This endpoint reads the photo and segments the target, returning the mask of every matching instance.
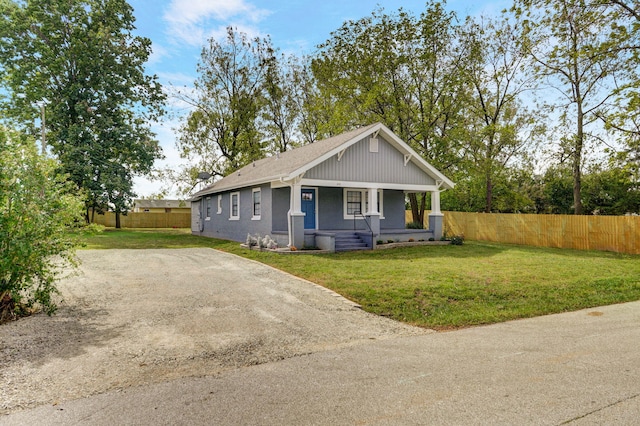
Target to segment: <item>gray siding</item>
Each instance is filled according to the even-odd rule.
[[[283,232],[287,232],[288,230],[287,217],[290,206],[290,193],[291,189],[288,187],[283,188],[278,188],[272,189],[272,231]]]
[[[405,195],[403,191],[391,190],[384,191],[383,206],[385,219],[381,221],[381,229],[405,229]]]
[[[253,207],[252,192],[253,187],[243,188],[237,191],[232,191],[211,195],[211,212],[209,220],[204,219],[206,216],[206,198],[204,199],[205,205],[203,205],[203,228],[202,235],[211,237],[243,242],[245,241],[248,233],[264,235],[271,233],[272,215],[271,208],[272,198],[270,185],[261,185],[261,213],[260,220],[252,220]],[[239,220],[229,220],[230,214],[230,197],[233,192],[240,192],[240,201]],[[222,195],[222,209],[220,214],[217,213],[218,201],[218,195]]]
[[[318,200],[320,204],[318,209],[320,230],[354,230],[354,219],[344,219],[343,188],[337,188],[321,187],[319,190]],[[383,190],[383,203],[384,219],[381,219],[380,224],[382,229],[405,229],[405,197],[403,191],[389,190]],[[363,220],[355,220],[355,226],[357,230],[366,230],[368,229]]]
[[[380,182],[400,184],[430,185],[435,183],[434,179],[428,176],[410,160],[405,167],[403,154],[390,144],[382,137],[378,135],[378,153],[369,152],[369,136],[363,139],[347,149],[339,162],[334,156],[306,172],[305,178],[354,182]]]

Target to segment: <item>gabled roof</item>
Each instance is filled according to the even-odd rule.
[[[253,186],[280,180],[291,180],[356,143],[364,138],[377,132],[381,134],[404,155],[409,155],[411,160],[426,173],[442,183],[442,187],[450,189],[455,185],[421,157],[408,145],[381,123],[376,123],[371,125],[359,128],[342,134],[269,157],[258,160],[236,171],[193,195],[192,200],[196,200],[206,195],[249,186]]]

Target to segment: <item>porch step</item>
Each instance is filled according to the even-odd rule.
[[[366,242],[361,239],[357,234],[353,233],[338,233],[335,237],[335,248],[336,252],[346,251],[365,250],[370,249]]]

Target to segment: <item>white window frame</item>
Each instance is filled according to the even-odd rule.
[[[221,214],[222,212],[222,196],[221,194],[217,196],[217,214]]]
[[[359,215],[352,215],[347,213],[347,204],[348,199],[347,196],[348,192],[361,192],[361,211],[362,215],[366,216],[367,212],[368,202],[368,189],[352,188],[344,188],[343,193],[343,218],[346,220],[353,220],[355,216],[355,219],[363,219],[363,216]],[[383,208],[383,195],[384,191],[381,189],[377,189],[378,195],[378,200],[380,219],[384,219]]]
[[[205,207],[204,205],[205,213],[205,219],[206,221],[210,221],[211,217],[210,215],[211,213],[211,197],[206,197],[205,200]]]
[[[251,220],[260,220],[261,218],[262,203],[261,200],[261,188],[253,188],[252,191],[251,205],[252,211],[252,216]],[[260,197],[260,203],[259,201],[260,207],[260,214],[256,215],[255,212],[255,198],[254,198],[256,193],[258,193]]]
[[[229,215],[229,220],[239,220],[240,218],[240,192],[234,192],[230,193],[230,199],[229,204],[230,208]],[[234,196],[237,197],[237,215],[233,216],[233,202]]]

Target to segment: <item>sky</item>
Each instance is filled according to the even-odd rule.
[[[330,34],[348,20],[357,20],[368,15],[379,6],[390,12],[402,8],[418,15],[425,10],[426,1],[420,0],[325,0],[321,1],[287,0],[129,0],[136,18],[136,35],[147,37],[152,41],[153,52],[147,64],[147,74],[156,75],[164,86],[191,86],[197,77],[196,69],[202,47],[210,37],[223,41],[227,26],[232,26],[252,37],[269,35],[274,46],[284,53],[312,54],[318,45],[330,38]],[[175,148],[176,134],[174,130],[180,125],[177,117],[188,113],[178,102],[170,98],[167,106],[172,115],[161,123],[152,123],[152,129],[156,134],[166,159],[156,161],[156,167],[176,167],[183,162]],[[446,4],[447,10],[455,11],[461,22],[467,16],[494,16],[511,5],[512,0],[449,0]],[[159,192],[165,184],[139,177],[134,180],[134,190],[139,197],[148,197]],[[176,198],[176,193],[168,193],[167,198]]]

